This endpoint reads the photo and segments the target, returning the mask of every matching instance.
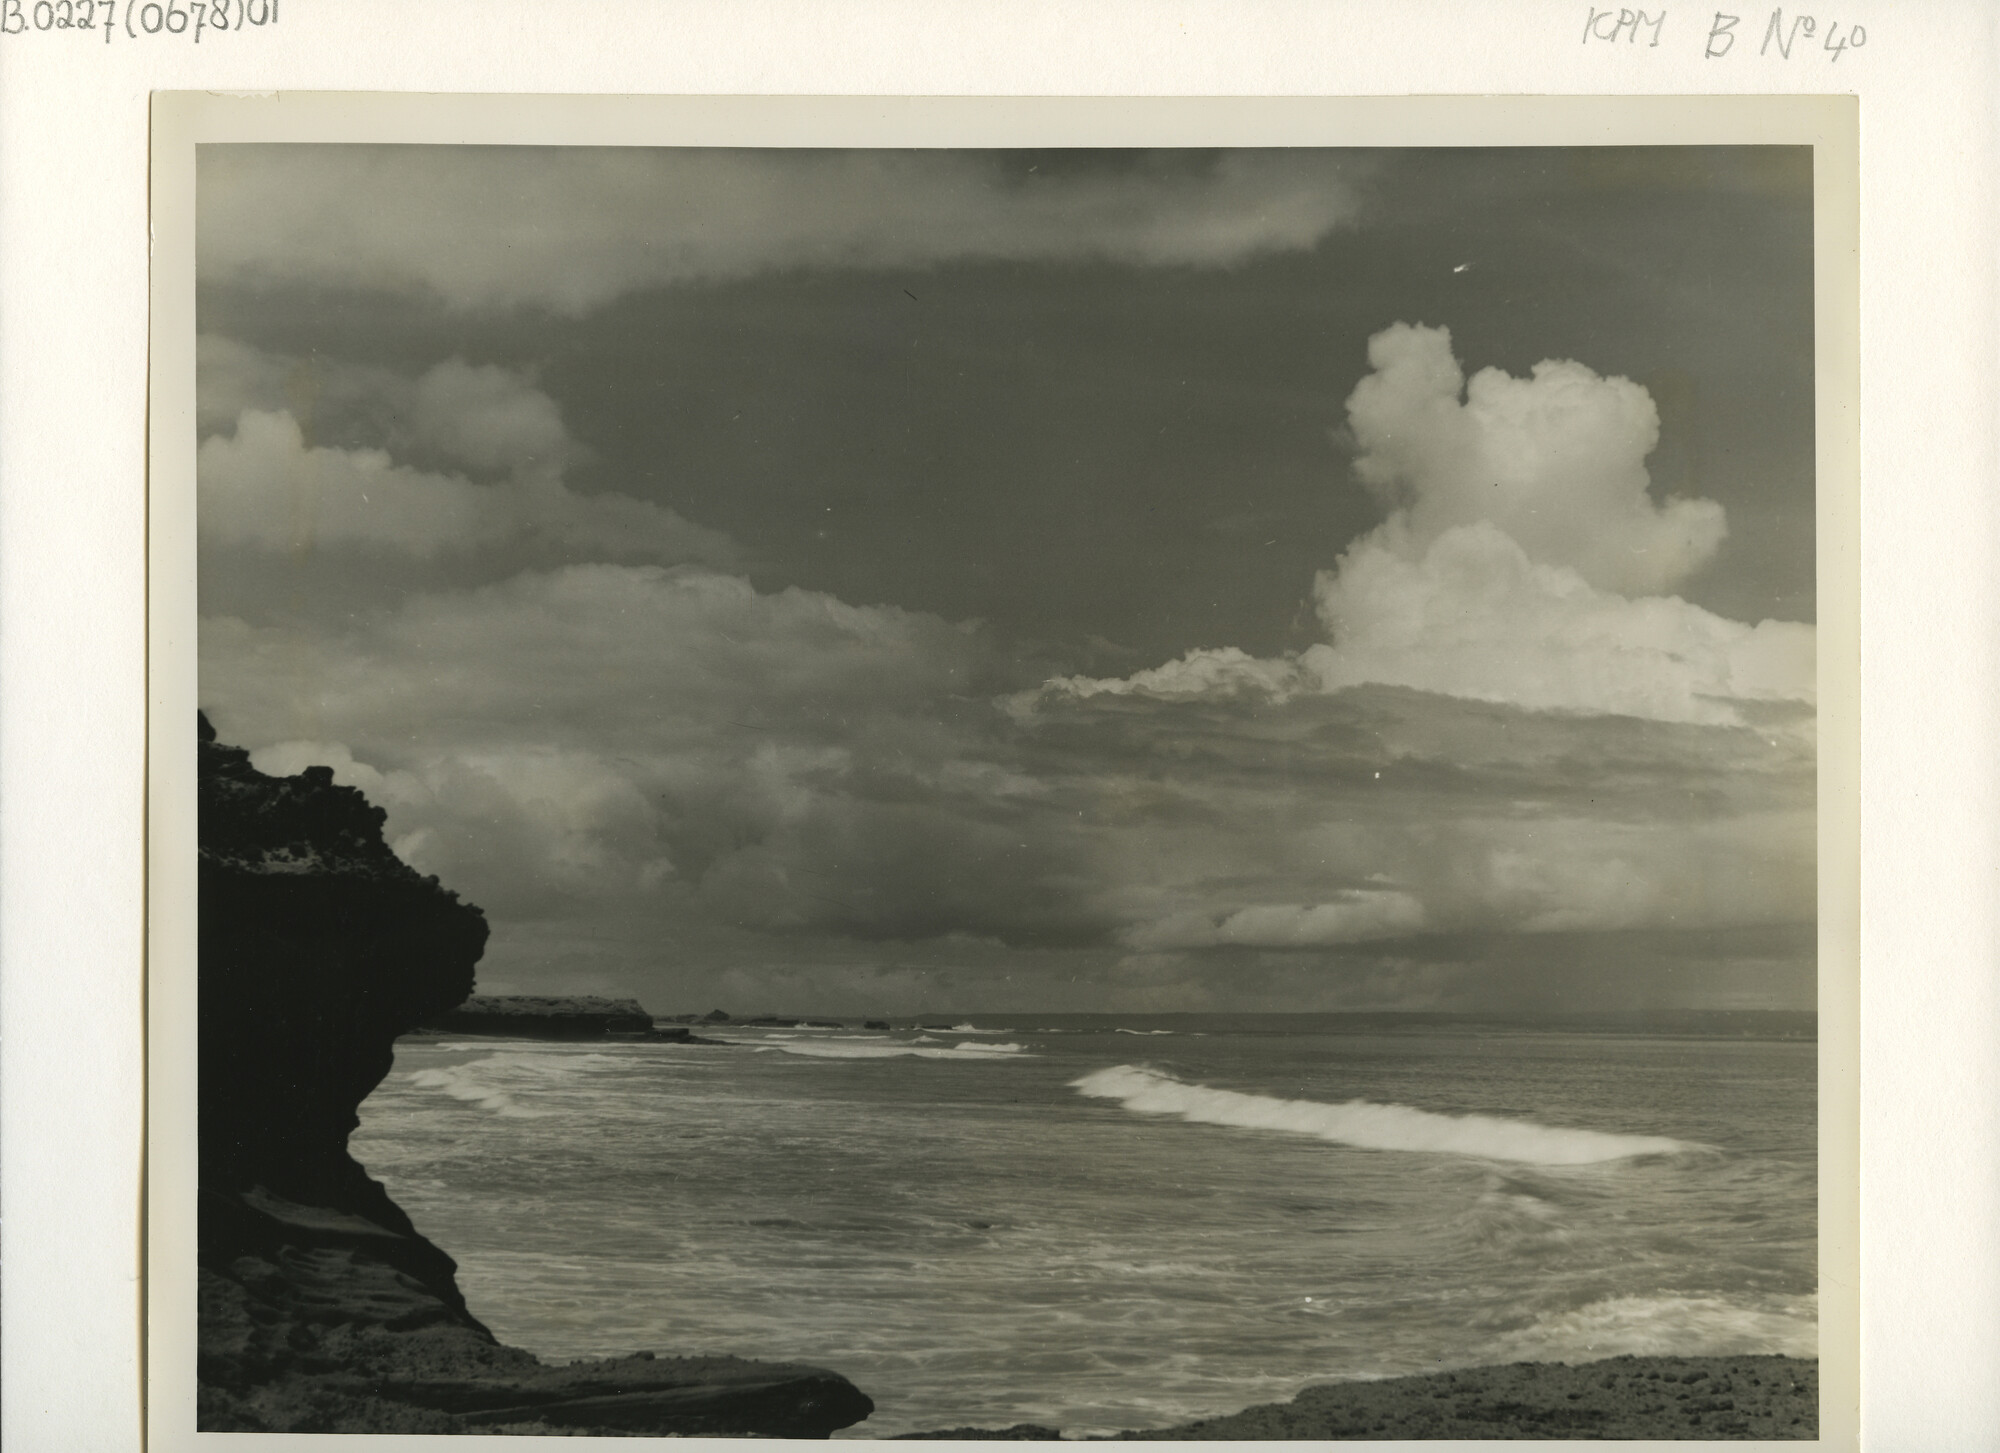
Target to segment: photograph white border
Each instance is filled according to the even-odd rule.
[[[1858,1188],[1859,422],[1858,131],[1851,97],[992,98],[606,97],[285,93],[263,97],[169,92],[154,97],[151,442],[149,945],[149,1445],[153,1448],[299,1446],[290,1435],[192,1434],[194,1389],[194,758],[190,744],[197,702],[194,666],[194,147],[207,142],[391,142],[433,144],[763,146],[1457,146],[1782,144],[1814,146],[1821,941],[1819,945],[1821,1437],[1786,1445],[1793,1448],[1857,1447],[1859,1411]],[[509,1447],[518,1439],[407,1439],[457,1448]],[[404,1442],[375,1436],[355,1444],[376,1449]],[[312,1434],[313,1448],[350,1439]],[[1627,1448],[1688,1445],[1621,1442]]]

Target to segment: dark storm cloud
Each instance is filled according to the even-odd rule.
[[[326,353],[415,375],[450,356],[532,370],[595,461],[573,472],[574,487],[646,497],[739,542],[758,582],[987,620],[1011,634],[1070,650],[1060,669],[1110,675],[1206,645],[1268,654],[1313,640],[1312,576],[1383,513],[1328,435],[1346,424],[1342,404],[1369,367],[1365,340],[1395,320],[1448,326],[1463,366],[1525,376],[1543,359],[1571,359],[1646,387],[1660,414],[1660,443],[1649,461],[1655,495],[1710,499],[1726,510],[1730,530],[1710,565],[1682,588],[1689,601],[1734,620],[1813,619],[1810,158],[1790,148],[1338,153],[1323,163],[1357,199],[1357,219],[1307,250],[1268,253],[1222,268],[1120,266],[1080,256],[793,270],[646,291],[574,320],[458,313],[417,297],[203,274],[203,326],[283,354]],[[964,162],[1006,191],[1035,160],[986,154]],[[1086,635],[1133,652],[1125,662],[1076,653]],[[1099,154],[1076,164],[1092,174],[1136,167]]]
[[[205,158],[203,293],[202,690],[219,729],[278,771],[324,761],[386,808],[397,850],[484,905],[499,927],[489,968],[508,987],[676,985],[787,1009],[1435,1006],[1679,984],[1711,999],[1809,1000],[1809,953],[1740,939],[1814,913],[1811,684],[1752,671],[1745,643],[1809,644],[1808,626],[1756,634],[1749,621],[1811,615],[1811,481],[1809,208],[1795,156],[1603,153],[636,155],[561,168],[546,154],[262,153]],[[1367,341],[1401,318],[1403,353],[1372,361]],[[1510,467],[1511,508],[1488,507],[1494,465]],[[379,216],[351,201],[379,183]]]
[[[969,152],[450,147],[212,146],[201,148],[199,266],[210,279],[282,280],[430,294],[458,308],[534,307],[580,315],[634,290],[804,268],[871,269],[918,266],[954,258],[1100,258],[1126,264],[1220,266],[1268,252],[1308,249],[1356,209],[1339,165],[1324,153],[1223,152],[1179,164],[1052,166]]]

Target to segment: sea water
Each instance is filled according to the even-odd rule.
[[[839,1370],[874,1398],[878,1412],[844,1437],[1036,1421],[1076,1434],[1148,1427],[1286,1398],[1310,1383],[1532,1359],[1575,1361],[1621,1354],[1815,1353],[1815,1047],[1808,1039],[1590,1032],[1530,1025],[1316,1016],[1040,1016],[885,1030],[722,1026],[728,1047],[463,1039],[399,1044],[395,1070],[364,1106],[353,1149],[431,1238],[457,1258],[469,1306],[502,1340],[556,1360],[653,1350],[803,1361]]]

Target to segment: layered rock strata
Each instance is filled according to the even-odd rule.
[[[821,1437],[868,1416],[873,1404],[842,1377],[819,1368],[718,1358],[629,1357],[553,1368],[498,1342],[465,1306],[451,1257],[428,1241],[346,1150],[359,1105],[390,1069],[396,1036],[444,1015],[468,996],[488,932],[482,913],[400,861],[381,838],[384,814],[321,767],[281,780],[256,771],[243,751],[218,744],[204,717],[200,745],[200,954],[198,1426],[204,1431],[686,1434]]]

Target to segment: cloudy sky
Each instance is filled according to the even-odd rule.
[[[1810,153],[1789,148],[1258,152],[860,152],[207,146],[200,157],[198,449],[202,700],[220,734],[278,773],[322,762],[385,808],[397,851],[487,910],[486,992],[630,992],[657,1012],[895,1013],[1113,1009],[1807,1007],[1813,1002],[1814,580]]]

